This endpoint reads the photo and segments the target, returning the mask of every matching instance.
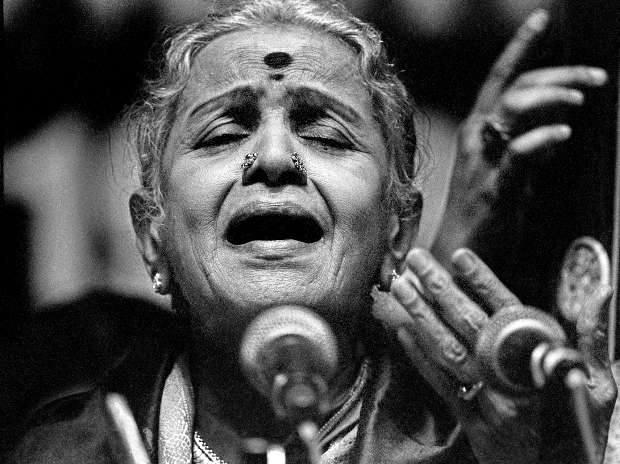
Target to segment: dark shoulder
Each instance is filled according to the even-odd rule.
[[[0,372],[5,380],[0,391],[0,402],[3,416],[18,419],[42,403],[71,389],[84,389],[103,383],[107,376],[143,347],[151,347],[156,343],[158,354],[174,350],[178,342],[179,322],[174,315],[147,301],[104,291],[94,291],[72,301],[44,308],[23,320],[3,343],[3,355],[0,359]]]
[[[27,328],[31,333],[44,338],[59,337],[59,343],[90,343],[84,339],[87,334],[91,336],[90,344],[102,341],[102,337],[120,337],[154,331],[159,333],[174,331],[177,322],[174,314],[146,300],[102,290],[96,290],[85,294],[73,300],[39,309],[29,319]]]

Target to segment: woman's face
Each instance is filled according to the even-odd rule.
[[[387,170],[386,150],[377,124],[372,117],[370,98],[362,84],[352,51],[333,37],[296,28],[276,29],[253,29],[224,35],[204,48],[194,60],[191,78],[182,98],[163,161],[166,221],[163,233],[167,257],[193,318],[213,334],[239,330],[262,308],[289,303],[312,307],[333,323],[353,320],[352,316],[364,305],[386,250],[387,214],[381,205]],[[258,155],[244,182],[242,165],[246,154],[254,152]],[[307,170],[307,183],[293,164],[291,153],[298,153]]]

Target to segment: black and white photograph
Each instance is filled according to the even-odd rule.
[[[615,0],[70,0],[59,1],[7,0],[3,1],[5,66],[2,178],[2,221],[6,234],[0,329],[0,463],[24,464],[620,464],[620,155],[619,102],[620,8]]]

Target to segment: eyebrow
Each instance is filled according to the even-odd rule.
[[[361,122],[362,118],[356,110],[347,104],[340,100],[319,90],[309,87],[301,86],[287,89],[287,94],[292,101],[292,111],[296,110],[301,111],[308,109],[322,111],[329,108],[333,110],[348,122],[357,125]]]
[[[291,111],[317,111],[322,112],[327,108],[332,109],[346,121],[356,125],[361,124],[362,118],[354,108],[337,98],[317,89],[307,86],[287,87],[285,98],[291,102]],[[222,107],[228,112],[237,110],[258,109],[259,99],[264,94],[264,90],[251,85],[243,85],[226,91],[198,104],[191,110],[187,120],[191,124],[196,118],[201,119],[201,114]]]
[[[240,109],[250,107],[257,108],[259,98],[264,92],[250,85],[244,85],[226,91],[198,104],[191,110],[187,119],[191,122],[198,116],[200,121],[202,113],[208,112],[216,108],[224,107],[228,110],[235,109]]]

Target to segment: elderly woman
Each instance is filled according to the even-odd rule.
[[[127,452],[105,419],[102,397],[110,391],[124,395],[151,461],[165,463],[242,462],[244,438],[259,437],[284,446],[288,462],[302,462],[306,452],[294,430],[274,413],[269,401],[243,376],[238,363],[239,342],[248,324],[266,309],[283,305],[303,305],[321,315],[336,335],[340,355],[337,373],[329,384],[329,409],[321,419],[320,442],[323,463],[519,463],[584,461],[569,413],[545,415],[540,396],[514,397],[481,383],[474,346],[491,313],[520,303],[470,250],[460,249],[451,257],[462,288],[427,251],[412,248],[422,204],[414,183],[418,164],[412,107],[406,91],[388,61],[378,32],[338,7],[305,1],[257,0],[183,30],[170,39],[160,77],[149,85],[145,100],[136,107],[131,122],[141,167],[142,188],[131,197],[130,205],[139,249],[156,292],[170,296],[176,316],[139,311],[89,316],[89,323],[78,327],[96,348],[71,379],[42,400],[24,428],[12,454],[16,462],[108,462]],[[515,121],[547,107],[580,105],[584,95],[574,88],[601,85],[605,78],[598,69],[559,68],[525,74],[507,87],[509,75],[494,73],[474,116],[485,110]],[[581,319],[579,329],[591,376],[590,392],[600,454],[604,448],[615,392],[601,336],[603,306],[611,291],[603,288]],[[511,142],[512,156],[524,156],[569,137],[568,128],[555,123],[523,129]],[[509,70],[547,20],[540,11],[529,20],[497,66]],[[470,162],[481,162],[484,149],[471,143],[462,149]],[[469,122],[468,142],[484,135],[475,116]]]

